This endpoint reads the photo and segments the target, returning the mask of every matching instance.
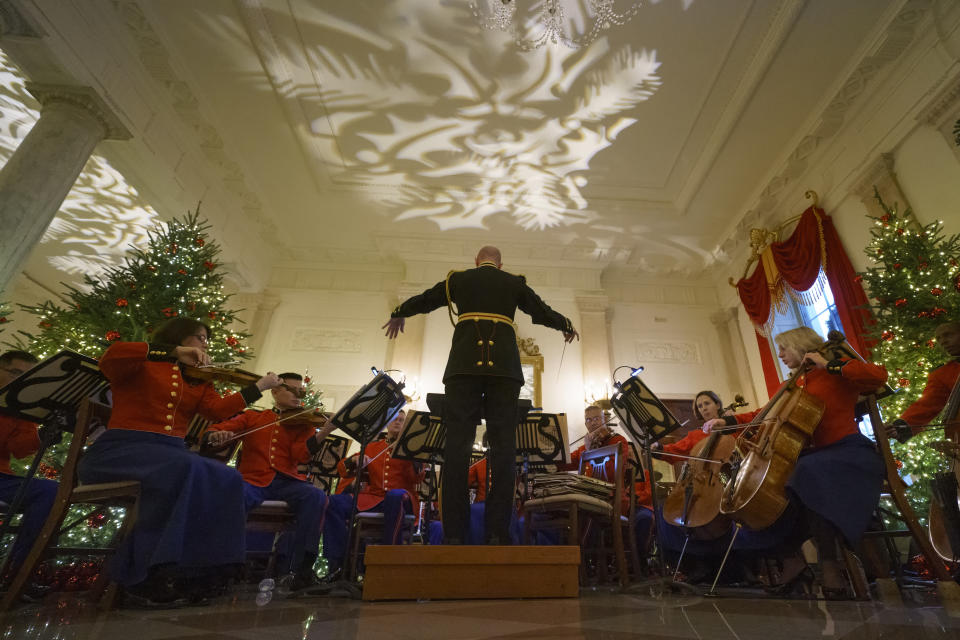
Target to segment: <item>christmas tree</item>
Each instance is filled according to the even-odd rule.
[[[946,362],[948,357],[938,346],[933,338],[934,329],[942,322],[960,317],[960,235],[946,235],[942,220],[921,226],[907,209],[902,215],[894,208],[888,207],[877,193],[877,198],[886,213],[873,219],[872,239],[865,251],[874,264],[857,277],[864,282],[872,297],[871,306],[877,322],[872,336],[876,341],[872,357],[890,372],[889,384],[898,391],[880,402],[886,422],[895,419],[921,394],[930,370]],[[925,518],[928,508],[930,478],[944,465],[943,456],[929,447],[930,442],[943,439],[943,430],[931,429],[902,444],[893,443],[894,456],[903,464],[900,473],[909,480],[908,497],[921,518]]]
[[[10,317],[11,309],[9,304],[0,300],[0,334],[2,334],[4,330],[10,321]]]
[[[194,211],[150,231],[147,247],[133,247],[122,265],[111,269],[97,277],[85,276],[81,287],[68,286],[60,302],[49,301],[34,306],[20,305],[22,310],[36,317],[39,331],[32,333],[21,329],[9,347],[26,350],[43,359],[65,348],[97,359],[113,341],[149,341],[151,331],[168,318],[184,315],[198,319],[212,328],[208,351],[215,362],[243,360],[251,356],[245,345],[248,334],[231,328],[237,312],[226,307],[230,297],[224,290],[223,274],[218,261],[220,246],[208,238],[209,225]],[[71,546],[102,546],[113,537],[119,526],[118,509],[102,510],[78,504],[65,520],[73,525],[59,543]],[[49,581],[67,586],[95,574],[86,559],[76,558],[70,561],[59,561]],[[38,477],[57,479],[70,443],[68,433],[62,442],[49,449],[38,469]],[[14,472],[22,475],[31,460],[11,461]],[[8,310],[0,306],[0,317],[5,318]]]
[[[151,331],[169,317],[184,316],[195,318],[211,326],[212,338],[207,350],[214,361],[234,361],[249,358],[244,342],[249,335],[229,328],[236,321],[235,312],[225,308],[230,296],[224,290],[223,275],[216,260],[221,248],[207,237],[209,225],[199,217],[199,208],[182,219],[177,218],[149,232],[148,247],[133,248],[121,266],[111,268],[96,278],[86,274],[80,287],[67,286],[66,305],[51,300],[35,306],[20,305],[25,312],[37,316],[39,332],[32,333],[21,330],[21,342],[16,346],[29,350],[41,359],[65,348],[96,358],[113,341],[149,341]]]

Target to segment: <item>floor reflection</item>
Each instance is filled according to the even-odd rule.
[[[421,640],[456,638],[542,638],[610,640],[625,638],[687,638],[719,640],[837,638],[846,640],[895,639],[915,640],[960,638],[960,618],[951,618],[936,603],[889,606],[880,603],[836,602],[768,599],[754,592],[712,599],[691,595],[644,593],[586,592],[577,600],[447,601],[367,603],[337,598],[278,599],[259,607],[252,592],[219,599],[209,606],[165,611],[120,610],[104,614],[77,597],[60,597],[40,605],[24,606],[5,616],[0,631],[1,640],[80,640],[134,638],[138,640],[191,639],[195,640],[296,638],[301,639],[361,638],[366,640],[415,638]]]

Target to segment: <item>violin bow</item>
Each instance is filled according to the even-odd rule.
[[[309,408],[289,416],[279,418],[275,421],[246,430],[241,433],[237,433],[215,446],[220,448],[230,443],[240,439],[250,434],[263,429],[274,426],[282,422],[313,412],[316,409]]]

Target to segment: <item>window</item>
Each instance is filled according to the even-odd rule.
[[[842,330],[832,292],[822,272],[821,275],[810,290],[804,294],[813,302],[809,305],[799,304],[790,294],[785,295],[785,311],[781,313],[775,311],[773,325],[770,333],[769,342],[778,370],[781,381],[789,376],[789,370],[777,356],[778,349],[772,337],[787,330],[802,326],[807,326],[813,329],[825,339],[830,330]]]

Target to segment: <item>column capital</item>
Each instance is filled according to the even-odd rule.
[[[65,104],[81,109],[95,118],[104,128],[104,134],[103,139],[120,140],[130,139],[132,135],[110,107],[92,87],[82,86],[26,82],[26,88],[40,103],[44,108],[54,104]]]
[[[729,307],[715,312],[710,315],[709,318],[712,324],[716,326],[721,327],[726,325],[737,318],[738,311],[737,307]]]
[[[609,296],[597,294],[577,294],[575,297],[575,303],[578,309],[581,313],[588,312],[602,313],[608,310],[610,306],[610,301]]]
[[[10,0],[0,0],[0,37],[8,37],[6,36],[18,37],[39,38],[46,34],[22,13],[15,3]]]

